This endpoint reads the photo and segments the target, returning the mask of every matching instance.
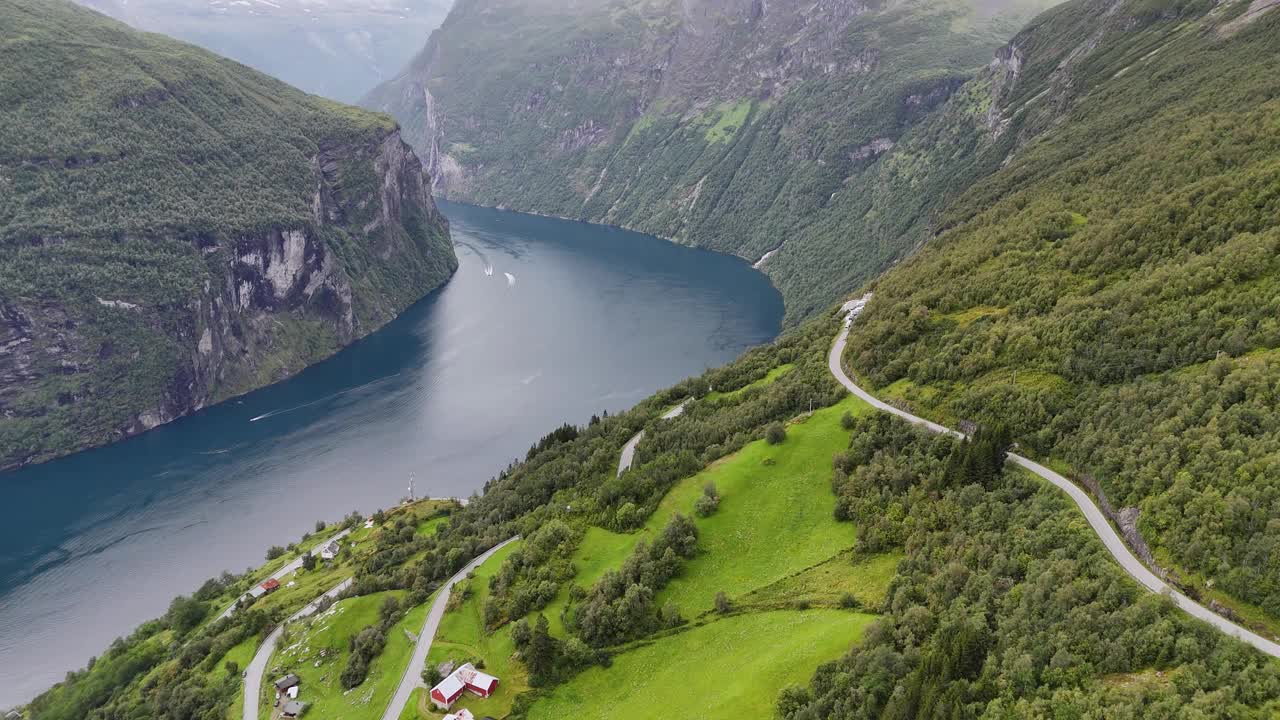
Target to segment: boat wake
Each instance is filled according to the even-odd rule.
[[[358,386],[342,390],[327,396],[312,401],[288,408],[275,410],[250,418],[249,422],[257,422],[261,420],[292,412],[334,399],[347,394],[364,389],[392,378],[399,376],[399,372],[392,374]]]
[[[484,268],[484,272],[486,276],[492,276],[494,273],[494,267],[490,264],[486,264]]]
[[[514,275],[508,272],[504,272],[508,285],[508,287],[512,287],[516,284],[516,279]]]

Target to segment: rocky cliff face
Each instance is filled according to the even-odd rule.
[[[0,468],[37,461],[145,431],[195,410],[283,378],[371,332],[445,281],[457,266],[445,220],[434,204],[423,167],[390,119],[316,98],[187,45],[140,33],[62,0],[15,0],[0,6]],[[80,53],[78,39],[109,51]]]
[[[396,131],[363,145],[329,148],[313,158],[315,187],[310,221],[217,240],[189,243],[190,254],[201,258],[207,271],[188,303],[158,306],[126,296],[95,296],[91,307],[27,297],[5,298],[0,307],[0,409],[9,421],[40,421],[54,415],[102,414],[100,392],[49,392],[53,388],[112,373],[116,362],[158,361],[161,378],[95,427],[79,427],[56,448],[35,441],[13,442],[3,463],[10,466],[44,459],[69,450],[108,442],[146,431],[208,405],[286,377],[375,330],[446,279],[458,265],[448,238],[447,222],[435,207],[421,164]],[[103,326],[125,328],[158,341],[163,359],[154,357],[156,348],[122,347]],[[76,242],[49,240],[70,248]]]
[[[365,98],[366,106],[390,112],[404,125],[407,139],[427,157],[436,189],[455,199],[614,224],[759,261],[783,292],[792,322],[828,305],[841,288],[863,281],[914,246],[924,225],[918,209],[884,208],[870,219],[883,226],[852,235],[846,228],[850,218],[867,217],[882,172],[915,173],[925,169],[888,161],[895,146],[947,102],[1029,18],[1053,1],[1029,2],[798,0],[692,0],[642,3],[613,0],[578,0],[569,7],[540,0],[461,0],[409,69]]]

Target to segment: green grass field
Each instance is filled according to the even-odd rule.
[[[743,596],[739,603],[741,607],[780,608],[804,603],[815,606],[837,607],[846,593],[853,596],[864,609],[874,612],[880,608],[886,599],[889,584],[903,555],[899,552],[891,552],[862,558],[849,551]]]
[[[788,363],[772,368],[764,377],[735,390],[723,392],[713,391],[706,394],[703,399],[709,402],[715,402],[734,401],[747,391],[768,386],[789,372],[794,368],[794,364]]]
[[[861,413],[867,406],[851,396],[837,404],[788,425],[788,438],[777,447],[760,440],[677,485],[664,499],[639,536],[656,534],[676,512],[692,516],[694,503],[708,481],[714,483],[722,500],[718,511],[710,517],[697,519],[700,552],[659,596],[659,602],[673,601],[687,618],[713,608],[715,594],[722,591],[734,599],[826,561],[854,545],[855,527],[834,520],[835,497],[830,488],[833,456],[848,446],[849,434],[839,423],[843,412]]]
[[[350,653],[350,640],[366,626],[377,623],[379,609],[388,595],[403,599],[403,591],[391,591],[343,600],[324,613],[291,625],[289,641],[272,658],[271,664],[295,673],[302,679],[300,699],[310,704],[306,717],[315,720],[361,720],[379,718],[399,682],[414,645],[406,631],[416,635],[424,622],[431,600],[410,610],[387,634],[385,648],[371,666],[368,678],[360,685],[349,691],[343,691],[339,679]]]
[[[484,671],[500,679],[499,687],[492,697],[485,700],[466,694],[453,708],[468,708],[479,718],[487,715],[501,718],[509,713],[516,695],[527,689],[527,677],[522,665],[513,659],[515,648],[510,636],[510,624],[490,634],[484,630],[483,607],[489,593],[489,580],[520,543],[516,542],[497,552],[475,571],[471,579],[455,586],[450,603],[451,607],[442,620],[428,657],[428,663],[436,664],[449,660],[459,663],[479,659],[483,661]],[[406,711],[406,717],[438,717],[416,711],[411,714]],[[409,703],[409,708],[420,708],[419,701]]]
[[[530,720],[606,720],[655,720],[676,717],[704,720],[735,720],[772,717],[778,692],[787,685],[807,683],[817,665],[845,653],[875,616],[835,610],[761,612],[727,617],[665,637],[616,656],[610,668],[592,667],[534,704],[527,715]]]
[[[577,570],[572,583],[589,588],[608,570],[618,568],[635,547],[636,539],[635,535],[615,533],[598,527],[589,527],[570,560]],[[542,612],[548,617],[550,633],[564,638],[563,615],[568,603],[568,585],[566,585],[552,602]],[[538,613],[531,613],[528,618],[532,623]]]

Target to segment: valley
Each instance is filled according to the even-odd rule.
[[[105,646],[124,630],[160,613],[180,588],[193,589],[211,575],[259,563],[267,547],[301,535],[319,517],[392,505],[407,494],[411,474],[419,496],[471,496],[550,427],[624,409],[675,379],[727,361],[777,333],[782,304],[767,280],[740,261],[635,234],[443,203],[461,266],[449,283],[361,342],[289,379],[122,442],[1,476],[8,498],[29,511],[0,527],[0,697],[0,706],[40,689]],[[70,623],[83,628],[73,635],[60,631]],[[504,270],[518,279],[509,287]]]
[[[0,282],[0,449],[9,467],[0,489],[22,512],[0,528],[0,687],[20,720],[245,720],[289,717],[412,720],[690,717],[777,720],[1044,719],[1270,720],[1280,715],[1280,305],[1280,51],[1280,6],[1269,0],[900,0],[803,3],[736,0],[459,0],[396,74],[367,83],[360,110],[305,94],[229,60],[118,24],[61,0],[0,0],[0,53],[12,62],[0,75]],[[208,5],[216,15],[258,25],[321,14],[358,33],[359,17],[401,13],[396,5],[307,1]]]

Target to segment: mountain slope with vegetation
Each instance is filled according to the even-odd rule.
[[[783,293],[791,324],[824,308],[845,289],[867,280],[923,239],[932,208],[948,188],[941,182],[935,193],[918,193],[916,176],[949,156],[929,158],[892,151],[953,95],[1025,21],[1053,0],[826,2],[580,0],[570,4],[540,0],[462,0],[404,73],[372,92],[363,103],[396,116],[432,172],[437,189],[454,199],[624,226],[759,261]],[[942,131],[954,155],[987,141],[986,117],[966,117]],[[972,105],[989,102],[975,92]]]
[[[220,622],[199,621],[262,575],[220,578],[30,704],[32,720],[71,718],[220,718],[235,708],[239,658],[304,599],[294,591],[305,586],[318,592],[346,572],[355,574],[349,597],[295,640],[315,686],[338,671],[348,642],[328,636],[417,621],[435,589],[474,556],[514,534],[523,535],[456,589],[430,659],[480,661],[521,694],[465,701],[478,716],[544,718],[580,711],[591,717],[652,717],[655,695],[697,717],[843,718],[848,717],[1144,717],[1156,715],[1240,719],[1274,717],[1280,695],[1280,666],[1139,587],[1116,565],[1066,497],[1031,476],[978,456],[986,446],[923,433],[847,398],[826,370],[826,352],[839,323],[828,315],[733,363],[655,395],[627,413],[555,430],[464,506],[449,507],[446,521],[427,519],[440,509],[411,504],[375,518],[373,529],[357,528],[334,563],[301,572],[299,582]],[[318,686],[310,691],[321,715],[376,696],[407,651],[389,640],[347,697]],[[770,491],[790,482],[804,488],[824,515],[788,525],[790,499]],[[617,453],[641,427],[647,431],[632,469],[616,475]],[[401,717],[432,718],[419,694]],[[686,399],[684,415],[663,421],[665,410]],[[365,608],[368,613],[338,622],[343,608]],[[792,541],[810,544],[788,557]],[[750,388],[726,401],[723,392]]]
[[[1280,427],[1275,414],[1280,342],[1280,150],[1275,119],[1280,107],[1280,16],[1266,3],[1131,2],[1096,0],[1070,3],[1047,13],[1008,45],[1007,130],[1022,146],[1001,169],[959,196],[940,216],[941,233],[923,252],[875,283],[875,295],[853,332],[846,361],[885,394],[943,421],[1006,422],[1026,449],[1056,463],[1096,492],[1137,552],[1192,595],[1270,637],[1280,636]]]
[[[246,68],[179,42],[143,33],[62,0],[0,0],[0,467],[38,461],[140,432],[194,410],[282,378],[372,331],[445,280],[456,266],[446,222],[436,209],[419,162],[389,118],[312,97]]]

